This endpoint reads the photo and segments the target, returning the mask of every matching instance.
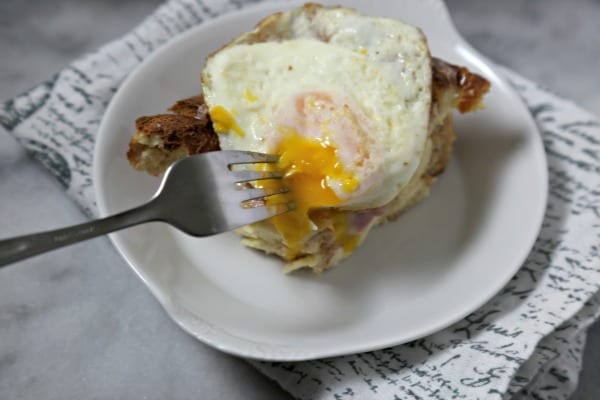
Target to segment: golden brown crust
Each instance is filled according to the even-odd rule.
[[[140,117],[136,121],[136,127],[138,132],[143,132],[148,136],[155,137],[159,137],[165,150],[173,150],[181,146],[185,146],[190,154],[196,154],[202,152],[212,151],[220,149],[218,139],[205,115],[206,122],[196,118],[184,115],[170,114],[160,114],[162,115]]]
[[[174,114],[189,116],[197,119],[205,125],[209,123],[207,115],[207,108],[204,99],[203,95],[198,95],[190,97],[178,101],[167,109]]]
[[[477,74],[470,72],[467,68],[451,64],[432,56],[432,83],[433,97],[434,101],[443,97],[444,93],[448,89],[454,89],[455,91],[452,101],[454,106],[462,113],[476,110],[483,107],[482,98],[489,91],[490,85],[489,81]]]
[[[127,156],[130,163],[135,169],[146,171],[153,175],[160,175],[172,162],[184,157],[204,152],[220,150],[219,140],[213,129],[202,94],[178,101],[168,109],[175,114],[163,114],[139,117],[136,121],[136,132],[130,141]]]
[[[452,118],[451,109],[456,108],[462,113],[474,111],[483,107],[483,97],[489,90],[490,84],[486,79],[479,75],[471,72],[466,68],[450,64],[440,59],[432,57],[432,100],[430,114],[430,135],[434,143],[431,161],[426,173],[433,177],[443,173],[449,161],[455,136],[452,126]]]

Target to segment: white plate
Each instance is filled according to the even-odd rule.
[[[485,111],[455,118],[459,138],[450,166],[433,189],[430,197],[394,222],[374,230],[361,248],[336,268],[319,276],[310,273],[282,274],[280,261],[243,247],[234,233],[203,239],[191,238],[159,223],[143,225],[110,236],[115,245],[175,321],[199,340],[226,352],[250,358],[277,360],[301,360],[372,350],[406,342],[444,328],[481,306],[503,287],[524,261],[537,235],[545,207],[547,186],[546,163],[540,137],[526,107],[490,63],[461,39],[453,27],[443,3],[434,0],[370,1],[346,1],[345,4],[369,14],[395,17],[423,28],[434,55],[465,65],[489,78],[493,86]],[[207,55],[240,33],[249,29],[262,17],[298,3],[271,3],[234,13],[191,30],[166,45],[140,66],[120,88],[104,117],[97,142],[94,166],[98,205],[102,215],[114,213],[146,201],[157,188],[158,180],[132,170],[123,156],[137,116],[163,112],[174,100],[200,92],[199,75]]]

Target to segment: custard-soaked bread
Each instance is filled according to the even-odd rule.
[[[351,10],[309,4],[289,13],[276,14],[261,21],[255,30],[241,36],[209,58],[203,76],[205,94],[178,101],[169,109],[172,113],[140,118],[136,121],[137,131],[131,140],[128,158],[134,168],[156,175],[161,173],[175,160],[202,152],[231,148],[248,142],[243,130],[264,122],[264,115],[258,118],[253,113],[260,84],[245,92],[227,86],[233,81],[217,75],[222,71],[238,70],[257,75],[265,70],[238,62],[240,54],[244,57],[254,51],[275,51],[290,52],[284,43],[301,35],[301,40],[293,43],[294,48],[310,52],[314,41],[335,46],[349,46],[346,30],[340,39],[340,24],[361,22],[361,27],[382,40],[382,56],[378,48],[368,49],[352,44],[349,50],[333,49],[342,61],[349,59],[349,68],[355,68],[356,63],[366,62],[366,67],[356,72],[371,71],[368,62],[374,61],[378,65],[395,61],[389,46],[401,43],[419,66],[401,66],[403,80],[409,75],[429,86],[420,86],[409,80],[400,85],[405,91],[397,95],[401,103],[400,112],[406,112],[416,104],[427,105],[419,115],[405,114],[398,129],[405,129],[403,135],[412,135],[405,122],[422,121],[423,141],[409,157],[417,162],[409,168],[410,174],[385,201],[372,197],[368,202],[339,202],[340,206],[306,207],[311,229],[292,241],[282,227],[286,220],[268,220],[238,229],[245,245],[282,257],[286,262],[285,272],[307,267],[319,272],[331,267],[350,254],[363,240],[372,227],[395,218],[428,194],[429,188],[448,164],[455,136],[452,124],[452,111],[469,112],[482,107],[482,98],[489,89],[489,82],[464,68],[430,57],[422,34],[412,27],[398,26],[395,21],[367,18]],[[297,108],[303,104],[323,111],[324,103],[333,112],[317,115],[324,130],[331,133],[331,116],[352,117],[339,126],[357,127],[354,117],[364,114],[354,114],[350,104],[344,100],[342,113],[335,113],[336,100],[317,92],[316,101],[303,99],[304,103],[294,102],[300,116],[312,110]],[[297,57],[299,64],[288,66],[285,58],[281,67],[269,56],[266,67],[292,74],[312,69],[310,65],[302,64],[307,57]],[[222,104],[232,98],[223,93],[242,93],[233,97],[239,106],[230,107],[239,112],[242,106],[250,105],[245,115],[235,114],[236,119],[256,122],[237,125],[233,115]],[[403,42],[385,43],[389,39],[388,28],[406,36]],[[379,132],[364,143],[370,145],[379,138],[390,139],[386,132]],[[381,70],[385,75],[399,66],[386,64]],[[329,50],[319,53],[325,64],[330,56]],[[267,42],[267,47],[256,49],[253,45]],[[340,81],[334,73],[328,83]],[[320,44],[314,46],[317,52],[325,48]],[[383,185],[382,192],[390,192],[390,187]],[[391,143],[398,150],[407,148]],[[295,131],[286,127],[279,132]],[[376,96],[375,103],[384,104]],[[307,144],[296,141],[293,146]],[[362,96],[364,92],[360,91],[353,96]]]

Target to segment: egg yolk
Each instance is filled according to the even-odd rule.
[[[232,131],[241,137],[245,136],[244,132],[239,126],[236,122],[231,112],[230,112],[225,108],[219,105],[210,108],[209,113],[215,132],[221,134],[226,134]]]
[[[337,149],[330,141],[326,143],[319,139],[303,137],[292,129],[288,129],[274,152],[280,155],[278,167],[284,174],[285,183],[289,188],[296,206],[294,211],[274,217],[271,221],[284,238],[289,248],[288,258],[293,259],[298,253],[304,240],[313,229],[313,223],[309,217],[310,209],[333,207],[341,205],[343,201],[335,191],[334,187],[340,188],[342,192],[351,192],[358,186],[358,179],[351,173],[345,170],[337,154]]]

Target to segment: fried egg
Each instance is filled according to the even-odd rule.
[[[280,154],[279,168],[283,170],[294,200],[298,206],[296,211],[273,219],[273,224],[291,249],[297,249],[315,226],[309,215],[311,210],[323,209],[361,210],[380,207],[394,199],[411,178],[419,165],[427,137],[431,95],[431,65],[426,39],[419,29],[395,20],[365,16],[351,9],[318,7],[311,12],[292,11],[278,16],[272,40],[256,40],[256,31],[244,35],[209,57],[201,77],[205,99],[214,130],[218,133],[221,148]]]

